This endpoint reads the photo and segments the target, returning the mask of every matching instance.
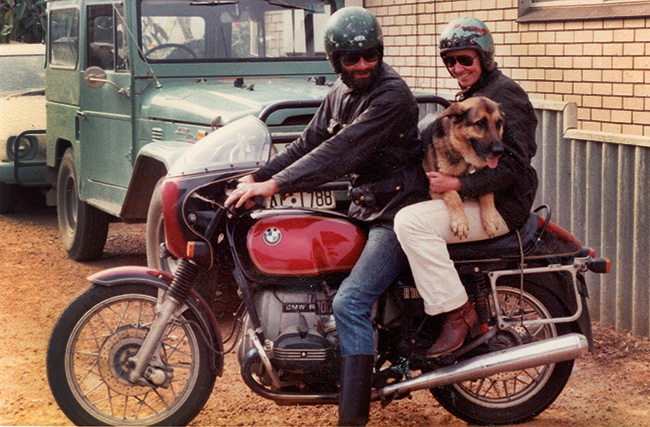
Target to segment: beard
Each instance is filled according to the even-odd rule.
[[[381,62],[377,62],[377,64],[372,68],[367,76],[362,73],[361,74],[357,71],[341,70],[341,78],[344,84],[355,91],[363,93],[368,91],[373,85],[377,79],[379,69]]]

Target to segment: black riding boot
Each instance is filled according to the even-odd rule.
[[[369,412],[371,392],[371,384],[374,361],[374,355],[356,354],[354,355],[343,356],[341,363],[341,369],[339,407],[339,426],[365,426],[369,419]]]

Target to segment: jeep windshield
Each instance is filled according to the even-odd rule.
[[[334,2],[326,0],[208,0],[204,1],[178,0],[141,0],[140,5],[140,40],[143,53],[146,59],[151,62],[225,61],[229,62],[266,61],[294,59],[324,59],[325,53],[323,40],[326,21],[335,10]]]

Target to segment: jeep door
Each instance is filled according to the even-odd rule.
[[[105,72],[105,79],[99,78],[94,80],[94,84],[82,84],[80,89],[79,130],[79,171],[83,182],[79,191],[81,199],[118,217],[129,184],[133,167],[133,142],[132,101],[130,90],[132,83],[131,66],[128,53],[128,32],[124,25],[122,6],[111,4],[87,5],[86,70],[93,66],[102,78]],[[108,80],[104,84],[99,80]]]

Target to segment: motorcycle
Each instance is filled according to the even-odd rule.
[[[155,192],[164,216],[166,242],[162,251],[178,258],[174,274],[140,265],[112,268],[90,276],[91,287],[65,309],[53,330],[47,354],[48,381],[55,399],[68,418],[77,425],[186,425],[204,408],[218,376],[224,375],[224,356],[236,350],[243,380],[252,391],[279,404],[338,404],[340,352],[332,301],[338,286],[358,259],[366,240],[365,226],[336,211],[294,207],[266,208],[263,200],[251,209],[235,210],[223,204],[240,179],[268,161],[273,139],[265,123],[251,116],[214,131],[189,149],[175,164]],[[376,361],[373,377],[372,399],[385,405],[419,390],[428,390],[447,411],[470,423],[492,425],[525,422],[543,411],[558,397],[569,379],[575,359],[594,349],[587,306],[586,272],[608,273],[610,264],[550,220],[550,209],[543,207],[533,212],[519,229],[492,240],[449,245],[450,254],[481,320],[482,334],[455,351],[430,360],[421,353],[432,344],[440,330],[440,319],[425,316],[422,300],[407,269],[375,304]],[[215,269],[229,271],[242,306],[234,315],[232,329],[225,340],[217,316],[201,291],[211,285],[205,273]]]

